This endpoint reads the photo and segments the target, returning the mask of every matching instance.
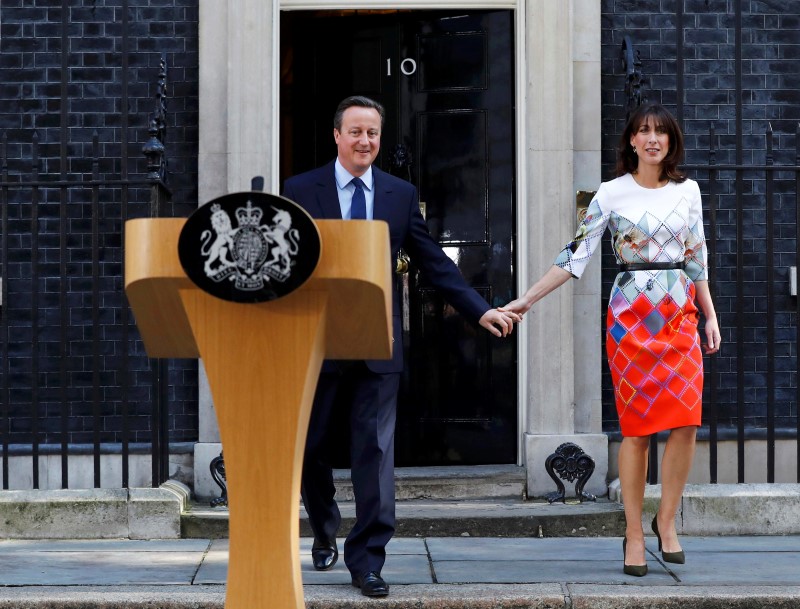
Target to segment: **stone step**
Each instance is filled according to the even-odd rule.
[[[397,500],[426,499],[443,499],[498,498],[521,499],[526,496],[526,469],[515,465],[483,465],[478,466],[418,467],[399,468],[395,469],[395,487]],[[337,501],[354,501],[349,469],[336,469],[334,473]]]
[[[449,537],[577,537],[622,536],[625,529],[624,513],[621,505],[601,498],[594,502],[573,502],[549,504],[542,501],[526,501],[519,499],[500,499],[439,500],[423,499],[397,501],[397,537],[417,537],[426,536]],[[195,503],[181,516],[181,534],[183,538],[217,539],[229,537],[228,510]],[[351,502],[339,502],[342,518],[341,531],[345,532],[352,528],[355,518],[355,505]],[[300,512],[300,537],[313,536],[301,505]]]
[[[542,536],[616,536],[624,532],[624,517],[620,504],[601,499],[596,502],[557,504],[551,505],[544,501],[526,501],[526,469],[512,465],[494,466],[400,468],[396,469],[397,519],[397,537],[428,536],[515,536],[519,537]],[[224,508],[211,508],[208,503],[195,502],[183,515],[181,521],[182,536],[188,538],[224,538],[228,536],[228,510]],[[338,499],[343,519],[341,531],[349,530],[354,521],[355,511],[348,470],[336,470],[334,475]],[[301,505],[300,536],[312,536]]]
[[[180,537],[181,515],[189,509],[190,490],[179,482],[169,481],[158,488],[26,490],[5,490],[0,493],[0,540],[17,539],[94,539],[111,538],[134,539],[171,539]]]

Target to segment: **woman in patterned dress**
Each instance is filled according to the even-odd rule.
[[[685,558],[676,534],[675,517],[693,460],[697,427],[701,424],[703,365],[698,329],[698,304],[705,317],[705,353],[717,353],[721,337],[707,281],[707,260],[699,186],[676,168],[683,157],[683,137],[676,120],[664,107],[655,104],[640,107],[629,120],[618,146],[617,178],[601,185],[574,239],[562,250],[549,270],[524,295],[501,309],[524,314],[540,299],[572,278],[579,278],[608,227],[619,268],[610,296],[607,319],[606,348],[623,439],[619,450],[619,472],[626,519],[626,535],[623,541],[624,573],[641,577],[647,573],[642,515],[650,434],[670,429],[662,461],[662,492],[660,505],[651,525],[665,561],[683,563]]]

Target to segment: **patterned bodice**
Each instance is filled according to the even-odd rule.
[[[561,251],[554,263],[579,279],[595,250],[599,248],[606,228],[610,228],[612,245],[618,264],[641,262],[686,262],[685,270],[640,271],[618,274],[614,287],[632,292],[629,297],[646,290],[652,294],[656,302],[668,292],[680,302],[686,299],[686,281],[707,280],[707,255],[703,228],[701,195],[697,183],[688,179],[682,183],[670,182],[659,190],[640,187],[629,173],[619,178],[603,183],[591,203],[574,239]]]

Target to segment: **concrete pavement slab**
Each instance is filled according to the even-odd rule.
[[[800,585],[800,536],[777,536],[763,537],[739,536],[735,537],[681,537],[681,544],[686,553],[687,564],[683,565],[665,564],[666,568],[685,586],[698,585],[702,586],[717,585],[776,585]],[[656,557],[660,558],[656,544],[648,540],[649,547]]]
[[[384,577],[391,578],[393,582],[406,584],[419,583],[432,583],[426,541],[421,538],[393,538],[386,547],[387,559],[383,572]],[[350,584],[350,575],[344,563],[343,554],[344,539],[338,539],[337,543],[340,553],[339,561],[332,570],[324,572],[314,570],[310,554],[313,542],[312,538],[301,538],[300,545],[301,568],[304,584]]]
[[[687,556],[686,566],[661,563],[653,536],[647,538],[650,573],[641,579],[622,574],[621,538],[395,538],[389,545],[384,576],[392,588],[389,598],[378,601],[365,598],[352,585],[342,559],[331,572],[314,572],[310,562],[311,538],[300,539],[301,568],[308,609],[346,609],[376,607],[399,609],[627,609],[727,609],[800,607],[800,536],[766,537],[681,537]],[[228,558],[228,540],[168,540],[142,541],[122,540],[0,540],[0,609],[222,609]]]
[[[426,539],[433,560],[472,560],[479,561],[512,560],[528,561],[533,560],[615,560],[621,556],[621,540],[617,538],[572,538],[568,540],[561,538],[437,538]]]
[[[624,583],[627,578],[616,565],[621,559],[621,541],[616,538],[577,538],[568,540],[552,538],[537,539],[531,538],[500,539],[495,538],[430,538],[427,542],[436,579],[441,583],[510,583],[566,582]],[[659,577],[664,585],[675,582],[666,570],[660,569]],[[651,576],[656,576],[656,569],[652,569]]]
[[[0,555],[0,585],[9,586],[76,585],[177,584],[190,585],[202,558],[202,553],[194,552],[127,552],[35,552]]]
[[[382,572],[382,576],[390,585],[413,584],[433,584],[429,561],[426,556],[416,555],[396,555],[389,556]],[[351,576],[341,558],[332,570],[320,572],[313,569],[310,557],[302,556],[301,561],[301,572],[304,585],[317,585],[326,584],[351,586]]]
[[[131,584],[190,585],[197,569],[209,544],[208,540],[166,540],[146,541],[121,539],[115,540],[12,540],[0,541],[0,586],[121,585]]]
[[[800,585],[800,553],[781,552],[777,553],[736,551],[723,553],[713,552],[698,552],[687,556],[687,565],[666,565],[675,575],[683,585],[791,585]]]
[[[429,584],[433,583],[425,540],[420,538],[393,538],[386,547],[387,557],[386,564],[382,572],[383,577],[392,584]],[[300,543],[301,569],[304,585],[336,584],[351,586],[351,576],[344,563],[342,552],[344,540],[340,538],[337,543],[340,551],[340,558],[337,564],[329,571],[320,572],[313,569],[310,553],[313,540],[309,538],[303,538]]]
[[[425,538],[409,538],[395,537],[388,542],[387,547],[387,555],[413,554],[420,555],[427,555],[428,551]],[[309,549],[310,547],[310,540],[309,541]]]
[[[623,574],[621,555],[616,561],[563,561],[559,560],[535,561],[495,561],[489,562],[465,561],[434,561],[433,566],[436,579],[438,583],[461,584],[466,583],[509,584],[564,582],[608,584],[624,584],[631,583],[631,577]],[[651,560],[647,580],[650,585],[673,585],[678,583],[663,566]]]
[[[398,539],[391,540],[387,547],[387,563],[383,571],[383,576],[394,584],[414,584],[433,583],[427,551],[424,539]],[[341,557],[333,569],[321,572],[313,569],[310,553],[313,539],[303,537],[300,541],[301,574],[304,585],[350,585],[351,577]],[[225,584],[227,576],[228,553],[229,545],[228,540],[214,540],[200,567],[194,580],[194,584]],[[343,540],[338,540],[340,551],[343,546]]]
[[[173,539],[155,540],[104,539],[100,540],[59,540],[0,540],[0,554],[40,552],[180,552],[204,552],[209,546],[209,540],[197,539],[177,540]]]
[[[208,550],[204,557],[194,578],[193,583],[197,585],[206,585],[211,584],[224,585],[227,580],[229,553],[229,539],[216,539],[211,542]]]

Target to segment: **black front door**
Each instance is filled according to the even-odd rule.
[[[337,103],[347,95],[364,94],[383,103],[387,111],[378,166],[417,185],[430,231],[472,286],[494,307],[506,302],[514,296],[513,252],[514,238],[514,102],[513,23],[511,11],[391,11],[285,12],[282,16],[281,164],[282,178],[324,164],[335,156],[331,119]],[[396,277],[404,299],[403,341],[406,363],[398,409],[396,460],[398,465],[512,463],[517,455],[516,333],[511,339],[497,339],[462,319],[427,283],[411,262],[408,273]]]

